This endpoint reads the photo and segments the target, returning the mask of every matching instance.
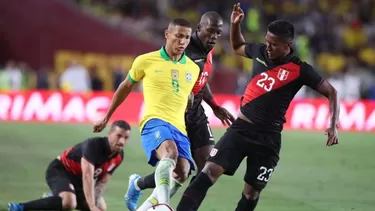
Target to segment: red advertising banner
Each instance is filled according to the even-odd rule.
[[[111,92],[98,92],[86,94],[54,92],[50,91],[30,91],[28,92],[5,92],[0,93],[0,121],[66,122],[81,123],[91,123],[97,121],[109,107],[113,93]],[[294,100],[291,104],[286,116],[287,121],[284,127],[285,129],[304,130],[323,130],[329,126],[329,108],[328,101],[324,99],[305,99],[303,100]],[[342,102],[339,125],[341,131],[350,131],[375,132],[375,101],[354,101],[352,102]],[[127,100],[121,105],[113,115],[112,120],[119,119],[125,120],[133,124],[137,124],[142,115],[143,109],[143,97],[141,93],[131,93]],[[228,95],[216,95],[217,102],[236,115],[239,109],[240,96]],[[221,122],[214,115],[211,109],[204,103],[207,115],[212,127],[221,127]]]

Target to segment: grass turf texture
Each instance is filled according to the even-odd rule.
[[[261,198],[257,211],[350,211],[354,210],[363,211],[375,210],[375,166],[374,157],[375,141],[373,134],[346,133],[340,133],[340,145],[332,148],[326,148],[324,132],[297,132],[285,131],[283,135],[283,142],[280,162]],[[40,197],[43,192],[49,191],[44,179],[44,173],[49,162],[62,152],[66,148],[89,137],[94,135],[90,125],[66,124],[49,124],[0,123],[0,178],[2,182],[0,190],[0,209],[6,209],[6,204],[10,201],[26,201]],[[131,142],[125,150],[125,160],[110,182],[105,194],[108,210],[113,211],[126,211],[123,196],[127,188],[128,176],[133,173],[144,175],[152,172],[153,168],[146,164],[145,155],[141,146],[138,128],[133,128]],[[223,211],[234,210],[241,195],[243,184],[244,166],[241,166],[234,177],[223,176],[210,191],[200,210],[207,211]],[[184,186],[172,200],[172,206],[175,208],[186,186]],[[224,130],[213,130],[216,139],[220,138]],[[141,199],[140,204],[149,195],[151,191],[145,191]],[[105,131],[99,135],[105,135]]]

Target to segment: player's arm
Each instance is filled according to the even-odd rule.
[[[104,192],[105,188],[111,177],[114,171],[121,165],[123,158],[123,154],[121,154],[121,163],[115,167],[110,171],[99,179],[96,184],[95,187],[95,195],[96,203],[102,197],[103,197]]]
[[[245,57],[251,57],[247,51],[246,46],[248,46],[241,32],[241,28],[240,26],[242,21],[244,17],[244,13],[239,4],[235,4],[233,7],[232,16],[231,14],[230,34],[230,43],[232,48],[236,54]]]
[[[144,76],[144,68],[142,62],[143,62],[141,57],[137,57],[134,61],[130,70],[126,78],[119,86],[115,92],[114,96],[113,97],[109,108],[105,116],[105,121],[109,122],[108,121],[114,112],[121,104],[127,97],[136,83],[140,81]]]
[[[208,104],[209,104],[213,111],[216,117],[221,120],[222,124],[225,125],[229,126],[230,124],[234,122],[235,119],[233,115],[227,110],[223,107],[219,105],[218,104],[215,99],[212,93],[208,84],[209,83],[206,83],[204,92],[203,97],[204,101]]]
[[[207,82],[205,85],[203,96],[204,101],[213,109],[218,108],[219,106],[214,97],[210,88],[209,84]]]
[[[82,146],[82,155],[81,162],[82,174],[83,188],[86,201],[91,211],[96,209],[95,190],[94,185],[95,187],[94,175],[95,167],[94,165],[97,159],[97,156],[100,156],[99,150],[100,151],[97,141],[93,140],[89,141],[86,141]]]
[[[316,91],[324,96],[329,100],[330,114],[330,127],[332,128],[336,128],[338,127],[339,115],[340,110],[338,94],[337,95],[337,90],[326,80],[324,80],[321,84],[316,90]]]
[[[86,158],[82,157],[81,160],[82,174],[83,188],[86,201],[90,209],[90,210],[94,210],[96,206],[95,200],[94,183],[95,185],[94,176],[94,165],[87,160]]]
[[[339,100],[337,92],[335,88],[326,80],[324,80],[321,84],[316,90],[319,93],[323,95],[329,100],[330,114],[330,126],[331,127],[326,130],[326,134],[328,135],[328,139],[326,145],[326,146],[330,146],[335,145],[339,143],[338,134],[338,122],[340,109],[339,104]]]
[[[328,140],[326,146],[330,146],[338,144],[338,137],[337,133],[339,113],[340,112],[339,101],[338,95],[336,89],[326,80],[319,74],[315,71],[311,65],[304,63],[301,67],[301,77],[303,81],[304,85],[306,85],[313,89],[327,98],[329,102],[330,112],[330,128],[326,131],[328,135]]]
[[[241,32],[240,25],[240,23],[231,23],[230,28],[230,43],[233,50],[236,54],[244,57],[248,57],[245,51],[246,43],[246,42]]]
[[[108,173],[104,175],[101,179],[96,182],[95,189],[95,201],[98,202],[98,200],[102,197],[103,197],[104,192],[105,188],[111,177],[111,174],[108,174]]]

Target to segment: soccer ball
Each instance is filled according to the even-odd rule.
[[[147,211],[174,211],[169,205],[165,204],[158,204],[148,209]]]

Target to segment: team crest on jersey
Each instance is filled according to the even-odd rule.
[[[186,73],[186,78],[187,82],[191,83],[192,81],[192,74],[189,72]]]
[[[179,71],[174,69],[171,69],[171,76],[173,80],[178,80],[179,76]]]
[[[281,68],[280,68],[277,76],[280,81],[282,81],[286,80],[289,74],[289,71],[285,69]]]
[[[213,148],[212,149],[210,152],[210,156],[213,157],[217,154],[218,150],[219,149]]]

